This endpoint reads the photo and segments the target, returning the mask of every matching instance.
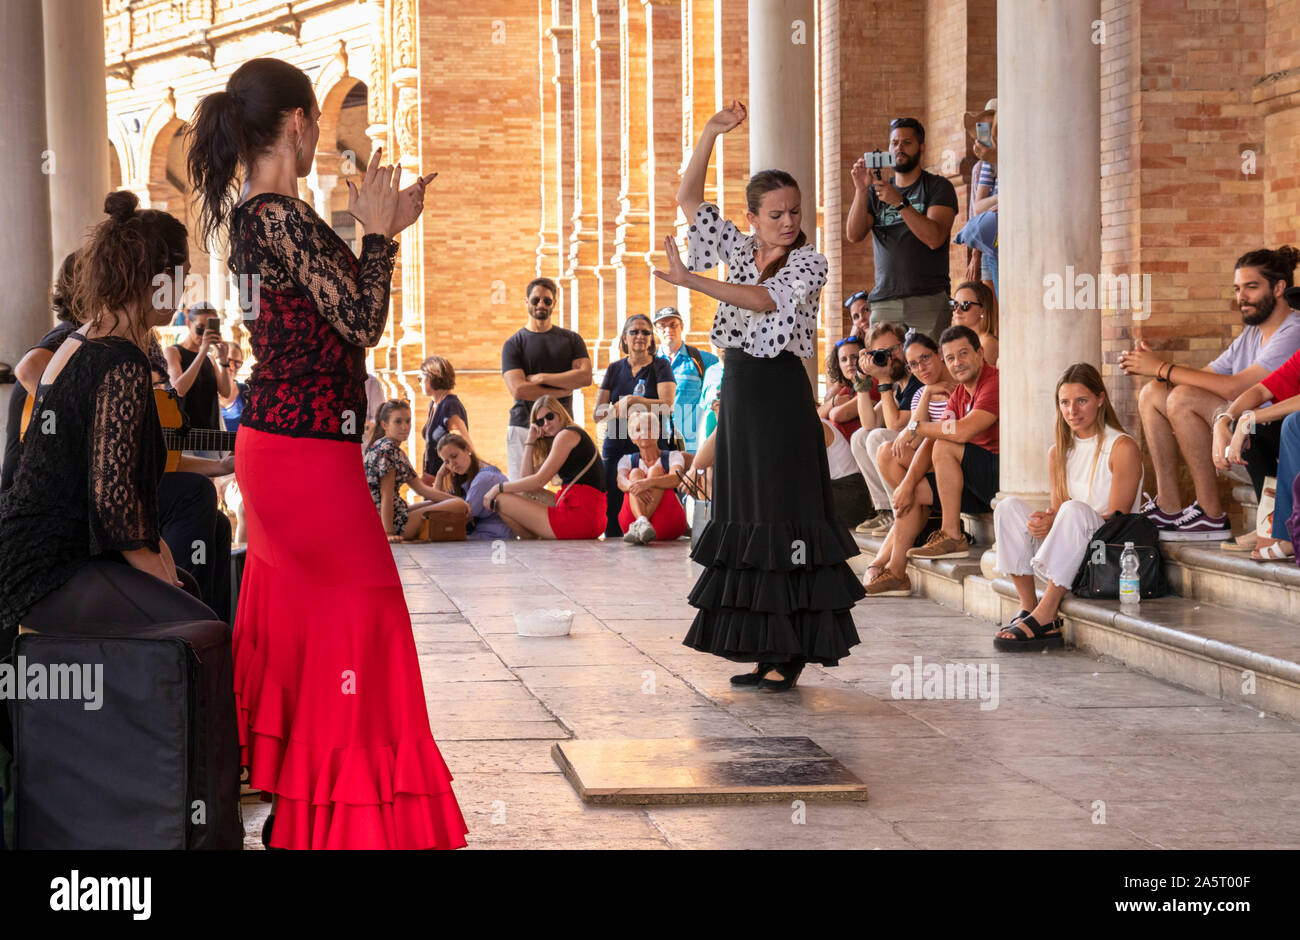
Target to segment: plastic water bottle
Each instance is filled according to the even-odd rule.
[[[637,380],[633,393],[633,396],[644,397],[646,392],[646,382],[644,378]]]
[[[1131,611],[1135,610],[1139,607],[1140,599],[1139,563],[1133,542],[1126,542],[1120,560],[1119,594],[1121,609]]]

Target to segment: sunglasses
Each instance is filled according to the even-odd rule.
[[[549,421],[556,418],[556,413],[550,412],[533,420],[533,424],[539,428]]]
[[[864,345],[862,340],[855,336],[849,336],[838,341],[835,345],[837,349],[846,344],[855,344],[860,346]]]
[[[979,301],[957,301],[950,298],[949,303],[950,308],[954,310],[960,309],[962,312],[966,312],[973,306],[983,306]]]
[[[553,299],[549,297],[541,297],[530,300],[530,303],[535,306],[540,305],[550,307],[553,303]]]
[[[651,330],[638,329],[640,330],[629,330],[626,335],[633,336],[643,336],[647,337],[653,335]]]

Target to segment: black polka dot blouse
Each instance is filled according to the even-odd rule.
[[[719,303],[710,335],[714,344],[721,348],[738,348],[755,357],[772,358],[787,350],[803,358],[814,356],[820,292],[827,279],[827,259],[810,245],[805,245],[790,254],[784,267],[773,277],[757,285],[767,289],[776,303],[777,309],[765,312],[747,311],[723,302]],[[688,233],[686,266],[693,271],[709,270],[724,262],[727,268],[726,283],[756,285],[760,274],[754,262],[754,236],[742,234],[731,221],[722,219],[717,205],[705,202],[700,205]]]

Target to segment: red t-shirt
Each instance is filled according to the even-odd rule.
[[[853,433],[862,427],[860,416],[856,416],[845,422],[831,421],[847,439],[851,438]],[[836,395],[834,403],[836,407],[856,400],[856,394],[851,386],[842,386]],[[879,394],[875,389],[873,382],[872,395],[873,402],[879,400]]]
[[[986,363],[983,367],[977,381],[973,398],[963,385],[959,384],[948,400],[945,416],[960,419],[965,417],[973,410],[984,411],[999,416],[999,373],[996,368]],[[999,453],[999,423],[996,419],[993,424],[969,442],[975,444],[994,454]]]
[[[1278,403],[1300,394],[1300,351],[1296,351],[1284,364],[1260,381],[1270,392],[1273,402]]]

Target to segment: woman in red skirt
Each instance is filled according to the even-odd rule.
[[[572,417],[557,398],[544,394],[536,400],[531,411],[529,436],[525,448],[525,467],[532,467],[534,472],[520,479],[498,484],[487,491],[484,500],[485,507],[494,512],[521,538],[562,539],[596,539],[606,530],[606,501],[603,463],[592,440],[585,430],[573,423]],[[543,488],[558,475],[562,485],[558,497]]]
[[[229,226],[232,270],[259,299],[248,317],[255,365],[236,443],[236,471],[247,515],[248,548],[234,635],[235,693],[238,704],[241,754],[253,787],[274,795],[273,811],[263,839],[273,848],[456,848],[465,845],[466,825],[451,788],[451,777],[431,734],[408,610],[391,550],[368,491],[358,447],[366,420],[365,348],[376,345],[385,329],[397,235],[419,217],[428,176],[399,192],[399,171],[372,158],[359,191],[350,181],[349,210],[365,229],[360,259],[297,194],[298,179],[309,174],[319,135],[319,111],[309,79],[300,69],[275,59],[254,59],[235,70],[224,90],[205,97],[189,129],[188,169],[201,197],[201,222],[205,240]],[[302,514],[298,491],[307,472],[320,510]],[[237,203],[233,188],[237,173],[247,182]]]
[[[673,541],[685,534],[687,526],[684,508],[675,491],[685,475],[685,460],[681,451],[659,449],[660,423],[657,413],[648,411],[634,411],[627,421],[628,438],[637,449],[635,453],[622,457],[618,464],[618,486],[624,493],[619,519],[626,543],[646,545],[655,540]]]

